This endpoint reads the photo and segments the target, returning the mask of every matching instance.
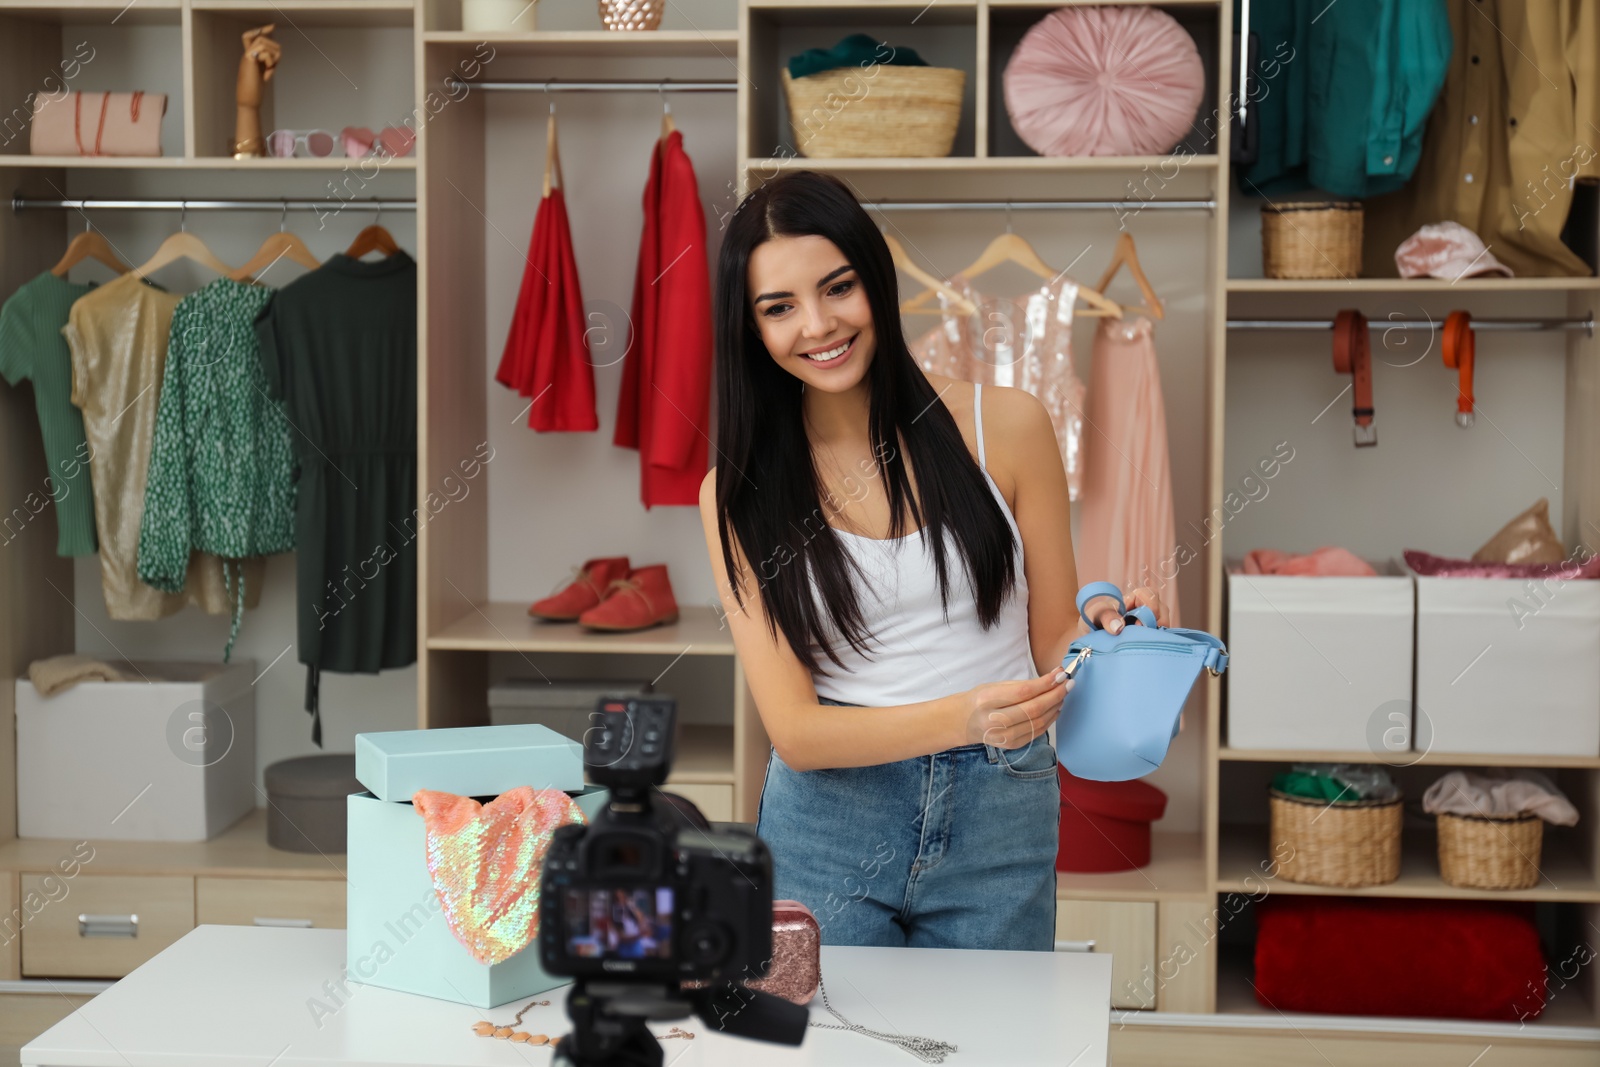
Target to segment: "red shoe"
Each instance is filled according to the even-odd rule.
[[[611,581],[609,594],[599,605],[582,613],[578,620],[579,624],[592,629],[608,631],[634,631],[677,621],[679,613],[665,564],[656,564],[630,571],[626,578]]]
[[[601,603],[610,592],[609,587],[614,580],[625,579],[631,570],[627,556],[590,559],[574,569],[567,585],[559,592],[533,603],[527,611],[530,616],[551,621],[570,622],[578,620],[581,614]]]

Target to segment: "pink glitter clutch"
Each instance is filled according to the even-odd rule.
[[[801,902],[793,900],[776,900],[773,904],[772,957],[766,978],[746,980],[745,985],[749,988],[778,996],[800,1005],[808,1004],[816,993],[820,983],[820,927],[809,908]],[[684,988],[703,988],[704,982],[682,982]]]
[[[782,997],[796,1004],[806,1005],[816,994],[820,981],[820,927],[809,908],[797,900],[777,900],[773,906],[772,958],[767,978],[747,981],[746,986]]]

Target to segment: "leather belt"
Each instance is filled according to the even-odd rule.
[[[1459,371],[1456,423],[1464,429],[1474,424],[1474,401],[1475,333],[1472,327],[1470,312],[1454,311],[1447,316],[1442,329],[1442,357],[1446,367]]]
[[[1377,441],[1374,417],[1370,336],[1366,318],[1357,310],[1345,309],[1336,314],[1333,326],[1333,361],[1336,372],[1352,374],[1354,394],[1352,413],[1354,421],[1354,442],[1357,447],[1375,446]]]

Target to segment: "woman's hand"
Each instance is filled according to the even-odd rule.
[[[1120,632],[1124,624],[1123,619],[1118,615],[1115,601],[1111,596],[1103,595],[1091,598],[1085,605],[1085,612],[1104,629],[1113,634]],[[1159,626],[1169,626],[1168,610],[1151,588],[1138,587],[1124,593],[1125,606],[1130,614],[1137,606],[1148,606],[1155,615]],[[1080,615],[1077,634],[1081,636],[1089,632],[1090,628]]]
[[[974,744],[981,743],[1004,749],[1018,748],[1043,735],[1059,715],[1065,695],[1073,686],[1073,681],[1056,682],[1064,673],[1058,668],[1036,679],[987,683],[962,694],[965,714],[963,743]]]

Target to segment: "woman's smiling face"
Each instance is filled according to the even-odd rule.
[[[774,360],[808,387],[829,392],[847,391],[863,379],[874,353],[874,332],[871,308],[859,276],[838,247],[824,236],[774,237],[756,246],[749,258],[747,280],[752,312],[760,337]]]

